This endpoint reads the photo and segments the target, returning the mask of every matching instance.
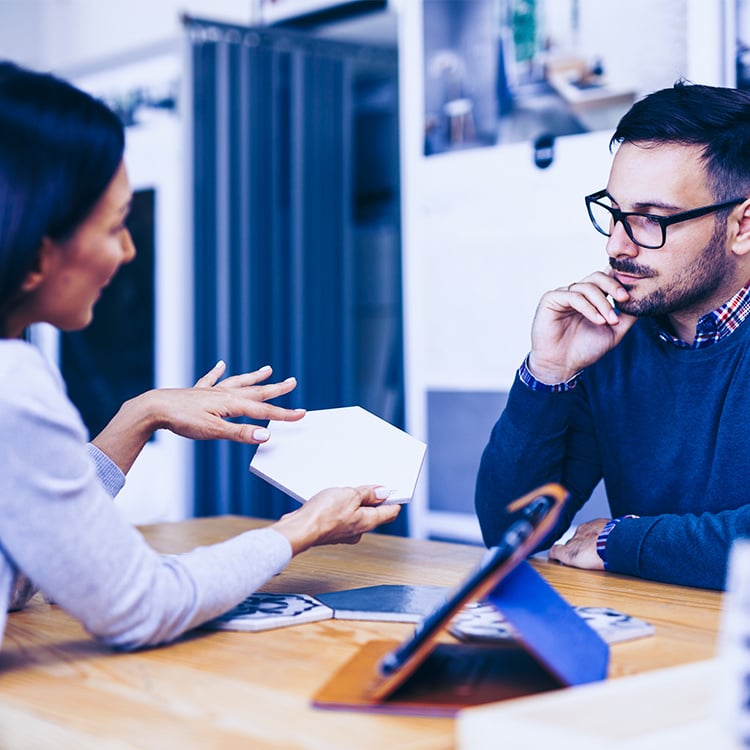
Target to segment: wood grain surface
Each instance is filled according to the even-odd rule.
[[[75,620],[37,595],[25,610],[10,614],[0,657],[0,748],[130,748],[167,750],[197,748],[294,748],[358,750],[455,748],[454,721],[320,710],[310,707],[311,697],[326,679],[368,640],[403,639],[414,629],[411,624],[329,620],[258,633],[197,631],[168,646],[126,654],[114,652],[94,641]],[[615,677],[714,657],[721,602],[720,593],[658,584],[605,573],[580,571],[538,559],[533,565],[574,605],[610,606],[655,624],[656,635],[612,646],[610,676]],[[460,581],[484,554],[480,547],[369,534],[358,545],[315,548],[299,556],[266,586],[268,591],[315,594],[333,590],[390,583],[452,586]],[[267,523],[234,515],[141,527],[142,534],[157,551],[175,553],[213,542]]]

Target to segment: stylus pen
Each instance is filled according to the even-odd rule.
[[[393,651],[385,655],[379,665],[381,674],[390,675],[408,661],[418,648],[431,635],[433,631],[444,623],[451,610],[460,606],[480,582],[507,560],[533,532],[534,527],[529,520],[521,519],[511,524],[506,531],[500,544],[494,548],[491,554],[474,572],[455,594],[422,621],[411,638]]]

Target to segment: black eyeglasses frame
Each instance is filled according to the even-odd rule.
[[[610,197],[606,189],[603,189],[584,197],[590,221],[596,230],[605,236],[610,237],[612,233],[598,224],[592,212],[591,204],[595,203],[606,210],[611,214],[613,222],[612,227],[621,222],[629,238],[634,244],[647,249],[660,249],[666,242],[666,231],[668,226],[704,216],[720,210],[738,205],[748,198],[739,198],[717,204],[700,207],[668,216],[662,216],[640,212],[625,212],[601,202],[603,197]],[[628,220],[630,216],[642,217],[656,222],[660,225],[662,238],[660,244],[654,245],[648,245],[636,240]]]

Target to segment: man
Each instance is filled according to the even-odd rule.
[[[503,525],[503,509],[509,501],[545,482],[558,481],[571,492],[564,516],[547,543],[557,540],[603,477],[612,517],[582,523],[568,542],[550,547],[550,558],[579,568],[604,569],[666,582],[720,589],[724,587],[727,556],[733,539],[750,535],[750,224],[750,92],[680,83],[639,100],[620,122],[610,144],[616,150],[606,188],[585,198],[593,226],[607,238],[608,269],[542,295],[533,323],[530,352],[518,372],[506,405],[483,454],[476,485],[476,508],[486,545],[496,544]]]

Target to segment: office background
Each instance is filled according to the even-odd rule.
[[[301,382],[289,405],[316,408],[358,403],[428,442],[428,459],[414,500],[396,532],[477,542],[478,531],[472,511],[473,477],[482,447],[528,345],[528,331],[537,299],[545,289],[567,283],[604,264],[603,244],[587,223],[582,196],[604,185],[611,157],[607,143],[616,119],[634,99],[683,77],[703,84],[744,85],[745,0],[535,0],[405,0],[349,2],[286,0],[98,3],[94,0],[0,0],[0,56],[59,73],[110,102],[128,124],[126,157],[138,204],[133,218],[140,257],[97,311],[98,327],[72,338],[42,328],[33,332],[42,347],[61,362],[72,396],[95,431],[121,400],[147,387],[187,385],[223,357],[233,371],[272,363],[281,379],[293,373]],[[276,517],[292,502],[249,474],[250,448],[225,444],[192,444],[161,433],[143,452],[118,503],[129,520],[141,523],[223,511]],[[587,513],[601,515],[601,492]]]

